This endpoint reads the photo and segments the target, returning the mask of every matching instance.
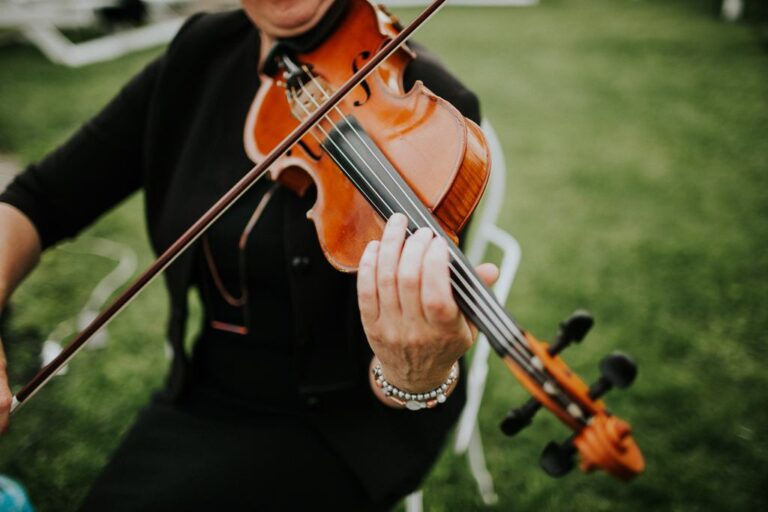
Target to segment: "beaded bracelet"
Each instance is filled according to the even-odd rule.
[[[458,362],[452,366],[448,378],[441,385],[430,391],[422,393],[412,393],[399,389],[387,381],[384,377],[382,371],[381,364],[377,363],[372,369],[373,376],[377,385],[387,397],[399,405],[404,406],[408,409],[413,411],[427,408],[432,408],[440,404],[445,402],[448,396],[447,392],[458,378],[459,371]]]

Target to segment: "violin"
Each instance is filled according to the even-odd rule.
[[[300,194],[314,183],[318,199],[307,215],[315,224],[324,255],[339,271],[354,272],[368,241],[380,239],[385,219],[398,212],[407,216],[409,234],[424,226],[449,242],[451,284],[458,304],[533,397],[529,403],[508,415],[503,424],[504,433],[517,434],[543,404],[577,433],[565,445],[549,444],[541,460],[548,473],[559,475],[567,471],[573,450],[580,453],[584,471],[599,468],[626,480],[643,470],[643,461],[628,424],[613,415],[596,399],[610,387],[626,387],[634,378],[637,369],[628,357],[616,354],[603,361],[603,379],[591,389],[569,369],[557,354],[571,342],[583,338],[593,321],[582,312],[566,322],[556,343],[549,347],[519,327],[477,275],[457,245],[457,235],[480,200],[490,173],[490,151],[480,128],[418,81],[410,91],[403,90],[403,71],[414,56],[406,47],[401,47],[338,103],[299,143],[270,167],[271,177]],[[398,22],[391,14],[365,0],[351,0],[343,20],[321,45],[298,56],[279,44],[270,52],[272,76],[262,76],[262,84],[247,117],[244,137],[248,154],[255,163],[261,161],[274,146],[321,106],[358,66],[396,35]]]
[[[480,128],[418,81],[408,92],[403,87],[404,70],[415,55],[404,44],[407,38],[446,2],[436,0],[403,30],[391,14],[367,0],[351,0],[334,30],[312,49],[299,54],[280,42],[271,50],[263,70],[262,83],[247,116],[244,137],[247,153],[256,165],[169,248],[13,398],[12,413],[39,390],[94,335],[215,222],[253,183],[267,175],[300,195],[315,185],[318,199],[307,215],[314,223],[323,252],[331,264],[342,272],[354,272],[368,241],[380,239],[386,219],[399,212],[408,218],[408,233],[426,227],[449,243],[451,285],[460,308],[481,332],[532,397],[524,406],[511,411],[501,424],[505,434],[514,435],[526,427],[543,406],[574,431],[565,443],[549,443],[541,457],[542,468],[551,476],[562,476],[571,469],[577,452],[584,472],[601,469],[620,479],[629,480],[644,470],[644,460],[627,423],[610,412],[600,397],[613,387],[625,388],[635,379],[636,367],[631,358],[615,352],[601,362],[602,377],[590,387],[558,356],[567,345],[582,340],[592,325],[592,317],[581,311],[563,323],[553,344],[544,343],[518,325],[480,278],[457,245],[458,235],[482,197],[491,170],[490,151]]]

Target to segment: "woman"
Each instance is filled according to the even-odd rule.
[[[361,260],[357,278],[334,271],[324,258],[313,226],[304,215],[315,199],[312,190],[302,198],[268,182],[260,182],[212,227],[195,249],[183,255],[165,274],[172,304],[168,336],[175,353],[166,386],[142,412],[91,490],[82,510],[298,509],[329,506],[339,510],[386,510],[419,484],[434,460],[465,399],[456,361],[471,345],[475,332],[455,303],[450,290],[446,244],[424,229],[406,239],[404,216],[392,216],[380,241],[371,242]],[[21,174],[0,198],[0,308],[37,260],[41,250],[73,235],[140,187],[146,195],[146,216],[153,249],[161,252],[251,166],[241,140],[246,115],[259,85],[258,69],[276,39],[300,51],[326,35],[343,17],[349,0],[242,0],[243,11],[191,17],[163,55],[130,82],[115,99],[59,149]],[[405,74],[406,88],[418,79],[476,121],[479,117],[476,98],[421,50]],[[414,412],[384,394],[371,369],[396,388],[415,393],[444,389],[442,404]],[[185,354],[183,344],[189,287],[199,288],[206,314],[192,354]],[[0,427],[7,427],[10,398],[4,365],[0,363]],[[489,283],[495,278],[496,268],[487,264],[478,270]]]

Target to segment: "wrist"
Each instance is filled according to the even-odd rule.
[[[383,363],[374,355],[372,365],[380,365],[383,372],[386,376],[389,383],[398,388],[413,393],[417,393],[437,388],[448,379],[456,363],[450,363],[446,366],[430,369],[428,373],[411,371],[407,372],[398,371],[398,368],[389,366]]]
[[[378,359],[374,356],[371,361],[368,373],[369,379],[369,385],[374,396],[385,405],[391,408],[398,409],[405,409],[405,404],[392,401],[384,392],[384,391],[376,380],[374,369],[378,361]]]
[[[456,387],[459,377],[459,362],[454,363],[450,368],[446,377],[432,387],[403,389],[394,384],[389,380],[378,359],[374,357],[371,362],[369,374],[369,382],[378,399],[391,407],[404,408],[411,410],[418,410],[426,408],[432,408],[446,401]]]

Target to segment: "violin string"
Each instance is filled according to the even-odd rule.
[[[413,199],[408,196],[400,183],[391,176],[391,172],[375,153],[351,122],[350,124],[348,117],[338,107],[334,107],[338,114],[369,152],[377,161],[386,174],[390,175],[390,177],[395,183],[403,194],[426,223],[429,224],[435,236],[439,236],[438,232],[434,225],[434,220],[431,215],[428,215],[419,209],[419,205],[413,203]],[[489,301],[503,311],[502,312],[494,311],[498,317],[508,320],[511,324],[514,330],[508,327],[507,332],[512,337],[515,342],[520,343],[516,338],[516,334],[522,337],[517,327],[512,322],[500,306],[497,301],[489,297],[486,297],[486,307],[488,306],[487,302]],[[405,210],[402,205],[392,193],[387,186],[354,147],[343,133],[339,131],[340,136],[347,142],[352,150],[364,161],[371,172],[378,180],[381,185],[389,192],[397,203],[401,210]],[[328,95],[325,90],[313,74],[305,67],[304,71],[311,79],[316,88],[324,94],[326,100],[328,99]],[[451,264],[451,267],[457,276],[472,294],[477,301],[477,297],[475,290]],[[466,266],[462,260],[454,252],[454,248],[449,245],[449,250],[451,251],[453,258],[463,269],[469,275],[474,275]],[[312,101],[317,108],[319,105],[312,94],[308,91],[304,84],[300,82],[303,91]],[[522,351],[523,358],[532,354],[525,354],[525,348],[514,347]],[[327,115],[326,118],[331,125],[335,127],[336,123]],[[475,286],[478,288],[487,292],[483,286]],[[330,140],[327,133],[323,130],[327,140]],[[504,341],[510,341],[503,337],[499,338]],[[302,105],[306,114],[309,111]],[[357,170],[363,179],[366,178]],[[527,349],[527,343],[522,343]],[[416,225],[415,219],[412,219]],[[333,144],[339,149],[336,144]],[[501,325],[504,325],[503,320]],[[352,164],[351,160],[349,163]]]
[[[496,332],[499,342],[506,346],[506,350],[516,359],[521,366],[524,366],[527,371],[537,377],[535,370],[529,366],[529,362],[525,358],[529,355],[524,352],[520,353],[522,349],[510,344],[510,340],[508,340],[502,335],[497,323],[492,321],[478,310],[478,306],[481,305],[481,301],[478,300],[478,296],[465,280],[456,271],[452,264],[448,263],[455,273],[462,280],[468,291],[474,298],[478,305],[476,306],[457,285],[455,290],[460,294],[467,304],[471,306],[473,310],[481,319],[485,319],[487,324],[492,327],[493,327]],[[390,191],[386,185],[354,147],[342,132],[339,132],[340,136],[348,143],[350,147],[363,161],[382,186],[386,189],[397,203],[401,210],[406,210],[394,194]],[[373,154],[373,151],[355,128],[348,120],[342,111],[337,109],[339,114],[347,123],[371,154]],[[350,165],[354,168],[355,166],[353,162],[347,158],[343,151],[338,146],[328,135],[328,134],[321,126],[320,129],[327,140],[334,145],[341,155],[345,157]],[[317,101],[311,93],[306,88],[303,83],[301,83],[302,89],[305,95],[309,97],[314,104],[315,107],[319,107]],[[304,111],[306,113],[310,113],[308,109],[300,100],[298,103]],[[336,123],[329,117],[325,116],[331,126],[336,127]],[[357,171],[358,175],[370,185],[370,184],[363,174],[358,169]],[[389,171],[380,160],[376,159],[388,175]],[[321,85],[315,80],[314,83],[318,89],[323,90]],[[385,205],[388,205],[379,194],[373,189]],[[433,226],[431,226],[433,233],[437,236],[439,236]],[[544,378],[536,379],[545,381],[548,379],[544,375]],[[396,211],[390,207],[392,214]],[[425,219],[429,225],[430,219]],[[415,223],[416,225],[415,219],[409,219]],[[409,228],[407,233],[412,234]],[[305,68],[305,73],[310,74]],[[413,205],[418,210],[418,205]],[[423,218],[424,217],[423,212],[420,212]],[[400,192],[404,192],[402,187]],[[451,279],[452,283],[457,284]],[[317,142],[321,142],[319,138]],[[409,217],[407,213],[404,214]],[[510,332],[509,334],[514,334]]]
[[[349,121],[348,117],[338,107],[334,107],[342,119],[365,147],[368,151],[377,161],[386,174],[390,177],[414,208],[419,214],[424,222],[429,226],[435,236],[440,236],[434,220],[431,215],[427,214],[420,210],[419,205],[414,203],[412,198],[408,197],[406,192],[391,174],[391,172],[375,153],[364,138],[360,134],[358,130]],[[392,192],[355,148],[350,142],[343,132],[339,131],[339,135],[348,143],[350,147],[364,162],[373,175],[379,182],[392,196],[401,210],[406,210],[403,206]],[[469,275],[474,275],[465,265],[463,261],[455,253],[455,248],[449,245],[449,249],[455,262]],[[451,267],[467,289],[474,292],[474,288],[466,281],[462,275],[458,273],[451,262]],[[312,74],[305,70],[312,80],[316,87],[322,91],[327,100],[328,96],[320,84]],[[331,118],[327,117],[330,124],[335,127],[337,126]],[[515,337],[515,333],[512,329],[508,329],[507,333]],[[319,106],[316,100],[310,95],[316,108]],[[368,182],[368,180],[360,173],[362,178]],[[483,286],[477,286],[477,288],[483,289]],[[307,90],[302,86],[305,93]],[[324,131],[324,135],[329,136]],[[411,219],[416,224],[415,219]],[[497,301],[491,300],[495,303]],[[384,199],[379,196],[382,200]],[[305,107],[305,112],[307,112]]]
[[[339,146],[329,137],[328,138],[328,133],[325,129],[320,126],[315,128],[319,130],[320,130],[327,140],[338,150],[341,155],[345,157],[350,166],[354,167],[355,165],[343,152]],[[390,213],[395,213],[396,211],[397,210],[391,208],[384,199],[380,195],[380,194],[373,189],[374,193],[381,199],[383,204],[390,208]],[[457,292],[461,294],[462,294],[463,298],[469,303],[467,304],[473,305],[475,305],[470,302],[472,301],[467,301],[468,297],[464,294],[460,288],[457,288]],[[370,187],[370,182],[366,179],[364,175],[361,174],[358,169],[358,173],[359,177],[366,181]],[[309,111],[305,105],[301,104],[301,108],[305,113],[309,113]],[[313,133],[313,137],[320,143],[322,144],[322,142],[319,137],[318,137]],[[409,229],[411,228],[407,228],[407,231],[409,235],[414,233]],[[334,124],[332,120],[328,118],[328,120],[332,125]],[[501,335],[500,331],[497,331],[497,334]],[[336,162],[340,166],[341,168],[340,162]],[[365,192],[361,190],[361,193],[365,194]],[[401,208],[402,210],[402,205],[398,204]],[[386,188],[386,184],[383,184],[385,188]],[[385,214],[388,212],[381,212]],[[404,214],[408,217],[407,213]],[[397,201],[396,197],[394,201]],[[369,200],[371,199],[369,196]],[[480,312],[475,311],[478,313]],[[359,153],[358,156],[360,156]]]
[[[431,215],[424,213],[406,192],[398,181],[391,176],[391,172],[360,134],[353,124],[349,122],[348,116],[337,106],[334,108],[345,123],[376,160],[386,174],[388,174],[403,195],[431,228],[436,236],[438,235],[434,220]],[[477,286],[485,296],[485,300],[497,311],[494,311],[502,323],[506,325],[508,332],[527,348],[527,341],[516,324],[512,321],[498,302],[484,286]],[[457,263],[469,275],[474,275],[459,256],[455,254],[455,248],[449,245],[449,249]],[[309,70],[305,71],[317,88],[324,94],[326,102],[329,97],[325,90],[316,78]],[[461,275],[459,276],[465,286],[471,288]],[[378,178],[372,168],[368,166],[370,171]],[[339,132],[342,137],[349,142],[341,131]],[[379,179],[380,183],[385,186],[383,182]],[[354,147],[350,145],[356,153]],[[315,100],[315,105],[318,106]]]
[[[321,127],[314,127],[321,132],[347,161],[354,168],[354,163],[346,156],[338,145],[332,139],[328,138],[328,132]],[[466,295],[460,288],[456,287],[457,291],[478,316],[482,316],[480,311],[478,311],[476,306]],[[396,213],[396,210],[390,207],[386,203],[380,195],[374,190],[377,195],[388,208],[390,214]],[[490,326],[496,330],[497,335],[501,340],[505,340],[494,324]],[[313,137],[320,143],[322,143],[321,139],[312,133]],[[412,235],[413,233],[410,228],[406,228],[407,234]],[[372,198],[368,196],[365,191],[360,190],[370,201]],[[331,156],[331,157],[341,168],[341,162],[336,161],[335,157]],[[527,366],[527,362],[524,360],[520,362]],[[365,177],[360,174],[362,179],[367,181]],[[302,106],[302,108],[306,113],[306,108]],[[456,284],[452,278],[451,283]],[[380,212],[385,214],[388,212]],[[403,215],[409,216],[407,213]]]
[[[485,295],[486,300],[484,306],[488,308],[488,301],[496,310],[497,320],[502,319],[502,326],[505,322],[513,339],[509,340],[502,336],[499,339],[513,358],[534,378],[540,382],[544,391],[554,399],[572,416],[580,422],[585,423],[585,417],[581,407],[574,402],[548,374],[542,371],[541,362],[537,355],[532,353],[525,354],[528,344],[518,327],[485,286],[480,283],[478,287]],[[429,224],[435,236],[440,236],[434,225],[434,220],[431,213],[422,211],[404,189],[402,184],[390,174],[392,173],[373,150],[341,109],[335,106],[337,113],[368,151],[377,161],[383,170],[395,184],[425,222]],[[350,142],[341,130],[337,130],[339,134],[365,164],[374,176],[395,201],[405,214],[405,208],[370,165]],[[303,72],[311,78],[316,88],[321,91],[326,102],[330,97],[311,71],[305,67]],[[475,291],[449,261],[450,267],[467,288],[476,301],[478,297]],[[449,244],[449,249],[457,263],[471,276],[477,276],[467,268],[465,262],[453,253],[456,249]],[[354,168],[354,164],[328,135],[325,130],[321,128],[326,137]],[[319,104],[312,94],[308,93],[304,83],[300,81],[301,88],[309,97],[318,109]],[[458,286],[454,287],[468,305],[472,304]],[[338,128],[337,124],[331,119],[329,115],[324,116],[333,128]],[[359,176],[367,182],[367,178],[356,168]],[[482,319],[477,308],[473,307],[473,311]],[[532,369],[526,357],[531,357],[530,362],[536,370]],[[493,326],[498,334],[498,325]],[[303,110],[308,113],[307,109],[302,105]],[[517,339],[515,332],[522,338]],[[486,315],[486,323],[490,320]]]
[[[492,329],[496,339],[500,341],[510,353],[513,358],[531,374],[534,370],[525,358],[525,354],[520,354],[512,347],[508,345],[508,341],[499,330],[497,325],[493,322],[489,320],[480,307],[479,301],[472,301],[465,291],[460,288],[454,279],[450,278],[451,283],[455,285],[454,288],[456,291],[478,317],[485,320],[490,329]],[[387,211],[380,212],[384,214],[393,214],[399,211],[386,205]],[[354,165],[344,153],[340,151],[340,153],[347,161],[350,165]],[[410,236],[416,233],[407,226],[406,231]],[[370,200],[371,198],[365,191],[360,192]],[[337,161],[335,157],[331,157],[341,168],[341,162]],[[337,149],[340,149],[336,143],[332,141],[330,143],[334,145]],[[326,135],[327,133],[323,128],[318,129]],[[409,214],[404,213],[411,221]],[[319,143],[321,141],[313,134]]]
[[[543,390],[578,422],[587,425],[582,408],[574,402],[549,375],[545,373],[535,365],[531,366],[533,360],[538,358],[535,354],[530,362],[525,358],[526,354],[519,352],[518,347],[510,346],[509,340],[500,335],[498,328],[488,317],[483,315],[483,310],[478,310],[478,306],[470,300],[460,287],[454,286],[457,292],[480,319],[484,318],[489,326],[494,329],[501,344],[505,346],[508,353],[534,380],[538,381]],[[354,164],[335,142],[328,137],[328,133],[321,127],[316,127],[334,146],[353,168]],[[340,168],[341,164],[334,156],[329,154]],[[323,143],[316,134],[311,134],[319,143]],[[390,213],[395,213],[395,210],[384,202],[385,205],[389,207]],[[367,182],[366,178],[358,171],[359,176]],[[409,228],[407,228],[408,235],[413,234]],[[334,122],[328,118],[329,123],[335,126]],[[374,189],[374,193],[382,199],[380,195]],[[307,108],[302,105],[302,109],[307,112]],[[455,281],[451,278],[451,282],[455,285]],[[360,190],[370,200],[364,191]],[[394,201],[399,201],[393,195]],[[473,294],[476,300],[478,295]],[[353,146],[349,146],[356,152]],[[382,184],[386,189],[386,184]],[[397,205],[402,208],[401,204]]]
[[[508,340],[503,336],[499,336],[499,341],[508,346],[507,347],[508,353],[533,377],[537,378],[542,384],[550,383],[553,393],[549,393],[554,398],[558,398],[560,402],[566,401],[570,402],[570,400],[549,377],[548,375],[542,372],[537,368],[532,368],[530,362],[524,358],[527,356],[522,347],[519,346],[519,340]],[[479,317],[485,319],[487,323],[493,327],[497,334],[500,334],[498,323],[483,315],[487,311],[479,310],[477,308],[462,291],[457,285],[456,290]],[[378,159],[366,142],[360,135],[358,131],[349,122],[346,115],[336,107],[339,114],[346,122],[373,156]],[[478,304],[482,302],[478,300],[478,296],[473,289],[456,271],[454,267],[449,264],[456,274],[464,283],[471,295],[473,295]],[[370,171],[376,176],[383,187],[392,195],[393,199],[397,202],[399,207],[404,210],[403,206],[387,187],[376,174],[374,170],[366,163]],[[328,135],[324,128],[318,126],[316,128],[322,131],[327,140],[337,148],[342,156],[346,157],[335,142]],[[303,83],[300,82],[303,91],[312,101],[315,105],[315,108],[319,106],[316,100],[307,90]],[[299,104],[306,114],[310,113],[306,106],[300,101],[295,102]],[[331,126],[336,127],[336,123],[328,116],[325,117]],[[365,162],[365,161],[355,148],[350,143],[350,146],[355,153]],[[327,95],[320,85],[315,80],[315,84],[325,95],[327,100]],[[379,160],[379,163],[387,174],[391,173]],[[357,168],[357,171],[361,178],[367,181],[364,175]],[[424,216],[423,212],[420,212],[417,205],[413,205],[423,218]],[[349,141],[343,133],[339,132],[342,138],[344,138],[349,144]],[[354,169],[355,165],[347,157],[347,160]],[[391,212],[395,214],[395,210],[390,207]],[[463,265],[463,262],[457,258],[456,259]],[[314,81],[314,76],[308,73]],[[429,224],[429,219],[423,219]],[[313,135],[320,143],[320,140],[313,134]],[[512,341],[518,342],[516,344],[510,343]],[[412,234],[409,228],[408,230],[409,234]],[[456,285],[452,278],[452,284]],[[436,230],[432,227],[433,232]],[[383,204],[387,204],[385,200]],[[436,232],[435,236],[439,236]],[[534,359],[537,356],[533,355]],[[411,219],[415,223],[414,219]]]
[[[550,376],[543,372],[534,370],[529,366],[529,362],[525,359],[526,355],[518,353],[518,349],[524,351],[522,347],[516,346],[514,351],[509,350],[509,341],[502,336],[499,341],[507,345],[507,350],[510,356],[518,362],[522,368],[528,372],[530,376],[539,382],[545,392],[575,419],[581,423],[586,425],[586,420],[580,407],[572,401],[570,397],[564,393],[558,384],[550,379]],[[420,211],[417,205],[413,205],[413,199],[408,196],[403,189],[401,184],[392,176],[390,171],[380,160],[354,126],[349,121],[346,115],[336,106],[336,110],[349,127],[374,158],[376,158],[385,173],[388,174],[404,195],[412,204],[417,212],[423,217],[427,224],[430,224],[431,214],[426,219],[424,212]],[[350,147],[365,164],[379,182],[398,204],[401,209],[405,210],[397,198],[371,167],[368,163],[359,153],[342,132],[339,129],[338,133],[347,143]],[[365,177],[345,153],[341,149],[323,128],[319,127],[328,142],[334,145],[339,152],[347,161],[353,169],[357,172],[358,176],[370,184]],[[483,319],[483,316],[466,296],[457,285],[456,290],[479,317]],[[319,104],[312,94],[309,93],[303,82],[299,81],[303,92],[309,97],[317,109]],[[304,72],[311,77],[316,87],[325,94],[327,102],[327,94],[311,73],[305,67]],[[477,299],[477,295],[471,287],[464,280],[461,275],[456,272],[455,268],[451,267],[457,275],[457,277],[461,278],[470,293]],[[337,125],[329,115],[324,116],[333,129],[338,129]],[[291,104],[299,104],[306,114],[310,113],[306,106],[300,101],[295,101]],[[385,201],[382,201],[384,205],[389,207],[393,214],[395,210]],[[343,168],[330,152],[329,155],[337,164],[341,168]],[[322,145],[322,141],[312,132],[313,137]],[[535,353],[530,362],[536,365],[533,361],[538,359]],[[505,318],[515,327],[516,327],[509,317]],[[373,191],[382,199],[379,194],[374,187]],[[432,226],[433,233],[438,236],[434,227]],[[457,258],[460,264],[464,265],[464,262]],[[498,326],[494,324],[494,330],[498,330]],[[357,189],[364,193],[359,186]],[[485,290],[487,296],[489,293],[486,288]],[[455,285],[457,284],[452,280],[450,281]],[[409,219],[415,223],[414,219]],[[488,322],[488,317],[484,318]],[[410,229],[407,229],[410,235]],[[519,340],[513,340],[518,342],[519,346]],[[499,308],[501,307],[496,303]]]

